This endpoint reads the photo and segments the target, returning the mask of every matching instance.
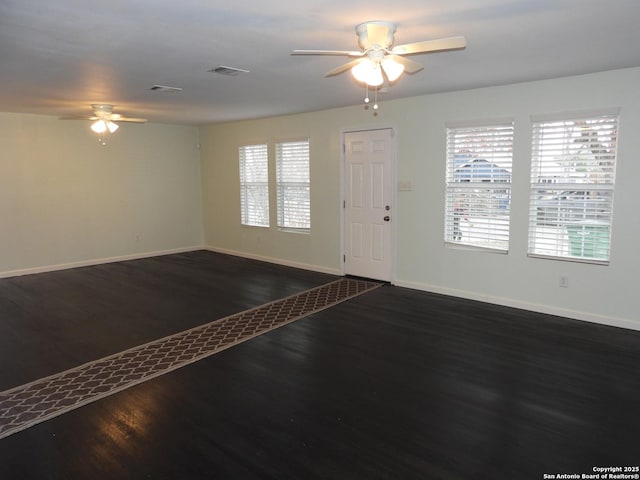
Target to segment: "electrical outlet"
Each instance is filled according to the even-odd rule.
[[[569,277],[566,275],[561,275],[559,281],[559,286],[563,288],[568,288],[569,284]]]

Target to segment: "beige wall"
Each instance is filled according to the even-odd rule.
[[[205,126],[200,129],[201,140],[203,209],[206,244],[215,249],[317,270],[339,273],[340,239],[340,161],[336,156],[341,144],[340,128],[334,124],[337,112],[331,111],[281,117],[273,119]],[[264,143],[269,145],[270,175],[275,182],[274,144],[279,141],[300,139],[309,138],[311,162],[310,168],[311,184],[311,234],[305,234],[281,231],[275,228],[244,227],[240,225],[238,147],[242,145]],[[271,225],[276,224],[275,191],[271,189],[270,201]]]
[[[360,106],[258,120],[194,127],[156,124],[123,125],[107,147],[100,147],[85,122],[61,121],[53,117],[0,113],[0,276],[202,247],[333,273],[341,273],[341,223],[342,133],[347,130],[392,127],[396,133],[396,179],[412,181],[412,191],[396,192],[395,217],[394,284],[640,329],[635,300],[640,268],[637,180],[640,176],[640,92],[640,68],[575,77],[382,102],[378,118]],[[530,141],[530,114],[569,112],[612,107],[621,107],[617,180],[611,262],[604,266],[528,258],[526,254]],[[515,130],[511,243],[508,255],[449,249],[443,243],[445,122],[514,118]],[[309,137],[311,144],[312,233],[302,234],[239,226],[238,146],[266,141],[272,149],[275,142]],[[569,276],[569,288],[559,288],[560,275]]]
[[[211,248],[279,262],[336,272],[341,269],[341,138],[344,130],[392,127],[396,130],[396,177],[398,181],[411,180],[414,189],[408,192],[396,192],[395,229],[395,284],[617,325],[640,328],[634,297],[638,284],[636,272],[640,271],[640,256],[637,245],[640,237],[635,179],[640,179],[640,137],[636,132],[640,131],[640,69],[628,69],[590,75],[381,102],[379,116],[375,118],[361,106],[259,120],[200,127],[205,243]],[[611,263],[605,266],[527,258],[528,185],[530,162],[530,115],[569,112],[621,106],[618,167]],[[446,248],[443,241],[445,154],[445,122],[452,121],[501,119],[507,117],[515,121],[512,221],[510,252],[506,255]],[[307,236],[279,231],[275,228],[261,229],[239,226],[238,147],[245,144],[300,138],[311,138],[312,232]],[[569,288],[559,288],[560,275],[569,276]]]
[[[197,247],[203,245],[200,185],[199,152],[197,148],[197,128],[155,124],[123,124],[105,148],[99,145],[87,122],[77,121],[61,121],[54,117],[0,113],[0,276],[101,261]]]

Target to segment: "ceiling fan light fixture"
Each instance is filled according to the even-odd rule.
[[[104,132],[105,130],[106,132],[107,127],[106,123],[102,120],[96,120],[91,126],[91,128],[94,132],[99,134]]]
[[[116,123],[100,119],[91,124],[91,128],[94,132],[99,134],[109,131],[109,133],[113,133],[120,127]]]
[[[366,59],[352,67],[352,74],[356,80],[372,87],[379,87],[384,81],[379,63],[371,61],[370,59]]]
[[[390,58],[386,57],[381,62],[382,68],[390,83],[397,80],[401,76],[404,71],[405,67],[401,64]]]

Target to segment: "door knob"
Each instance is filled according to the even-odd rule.
[[[390,217],[388,215],[384,217],[383,220],[386,222],[390,221]]]

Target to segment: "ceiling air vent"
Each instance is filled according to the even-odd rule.
[[[178,87],[174,87],[159,85],[153,85],[150,89],[150,90],[160,92],[173,93],[177,93],[182,92],[182,88]]]
[[[249,70],[226,66],[221,65],[208,71],[210,72],[230,76],[237,76],[241,73],[249,73]]]

